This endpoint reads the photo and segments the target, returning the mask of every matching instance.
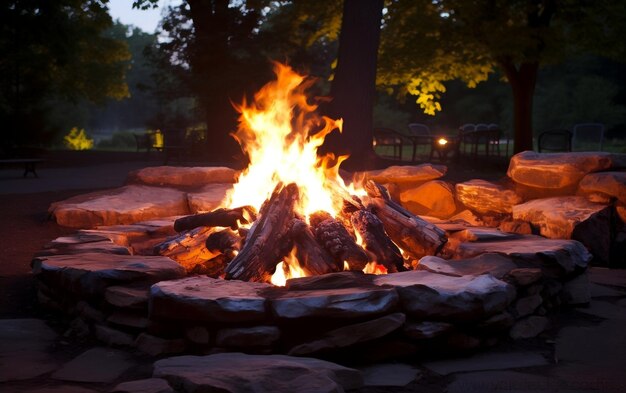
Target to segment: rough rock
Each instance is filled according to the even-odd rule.
[[[145,379],[121,383],[114,387],[111,391],[111,393],[175,393],[165,379],[157,378],[148,378],[150,379]]]
[[[589,275],[586,272],[564,283],[561,294],[561,300],[566,304],[574,305],[581,304],[588,304],[591,300],[591,288],[589,279]]]
[[[178,280],[161,282],[152,286],[150,303],[151,317],[172,320],[182,320],[228,322],[261,321],[267,318],[266,307],[266,299],[261,295],[261,291],[273,287],[268,284],[239,281],[235,280],[229,281],[202,276],[196,276]]]
[[[216,339],[216,345],[222,347],[237,348],[266,347],[270,347],[276,343],[280,337],[280,330],[275,326],[254,326],[256,327],[240,328],[229,328],[221,329],[217,332]]]
[[[238,172],[231,168],[225,167],[185,167],[159,166],[143,168],[129,173],[127,180],[128,183],[138,183],[147,185],[176,187],[187,186],[202,186],[209,183],[234,183]]]
[[[107,318],[107,322],[117,325],[127,327],[138,329],[145,329],[150,325],[150,321],[147,317],[146,312],[138,312],[131,310],[124,311],[115,311]]]
[[[78,231],[79,234],[94,235],[105,237],[109,239],[116,244],[127,247],[135,243],[143,241],[147,239],[156,238],[160,238],[177,234],[173,227],[176,217],[169,217],[156,220],[143,221],[134,224],[122,225],[99,226],[94,229],[82,229]]]
[[[445,175],[447,171],[447,167],[443,165],[422,164],[415,166],[391,166],[381,170],[376,170],[364,172],[356,174],[357,177],[364,176],[365,180],[372,180],[380,184],[391,183],[399,184],[424,182],[437,179]]]
[[[602,172],[589,174],[584,177],[579,184],[579,192],[586,195],[588,194],[599,193],[615,198],[623,203],[626,203],[626,172]]]
[[[454,329],[454,325],[445,322],[431,321],[422,321],[420,322],[412,322],[405,324],[404,329],[404,333],[409,337],[415,339],[431,339],[448,333]]]
[[[41,320],[35,319],[1,319],[0,324],[0,382],[30,379],[54,370],[59,366],[47,352],[48,347],[53,344],[58,335]]]
[[[514,218],[528,221],[538,228],[542,236],[554,239],[572,239],[577,240],[584,244],[598,260],[608,263],[610,259],[612,238],[611,207],[601,204],[590,202],[585,197],[575,196],[557,197],[533,200],[514,207],[513,214]]]
[[[45,245],[42,250],[34,254],[37,256],[43,256],[67,254],[73,255],[88,252],[106,253],[124,255],[130,255],[131,253],[128,247],[116,244],[106,237],[94,234],[77,233],[72,235],[60,237]]]
[[[287,353],[290,355],[300,356],[328,351],[335,349],[344,348],[360,343],[370,341],[387,335],[400,328],[404,323],[406,319],[405,315],[401,313],[395,313],[383,317],[352,325],[342,327],[326,333],[322,338],[295,346]]]
[[[434,180],[423,184],[415,188],[410,188],[405,190],[400,193],[400,201],[405,208],[415,214],[420,215],[426,215],[441,218],[447,218],[454,214],[456,210],[456,205],[452,186],[446,182],[438,180]]]
[[[532,227],[528,222],[520,220],[516,220],[508,218],[500,222],[498,229],[503,232],[519,234],[532,234]]]
[[[506,311],[502,313],[497,314],[483,321],[475,326],[483,332],[495,331],[497,332],[507,330],[514,324],[515,320],[513,316],[508,312]]]
[[[53,280],[60,287],[78,293],[90,295],[103,295],[107,286],[139,281],[154,282],[178,278],[184,276],[185,272],[181,266],[167,257],[155,256],[130,256],[110,254],[85,253],[78,255],[65,255],[41,257],[35,258],[32,263],[33,273],[39,275],[43,281]]]
[[[153,376],[167,379],[170,383],[184,387],[184,391],[220,391],[238,393],[250,392],[263,393],[279,393],[304,392],[311,393],[338,392],[361,387],[363,383],[362,375],[359,371],[318,359],[295,357],[280,355],[249,355],[238,353],[226,353],[206,356],[181,356],[160,360],[155,363]]]
[[[489,213],[511,213],[513,206],[522,202],[521,197],[517,195],[514,191],[488,181],[479,179],[473,179],[466,182],[456,184],[456,196],[459,201],[472,210],[482,214]]]
[[[208,184],[203,187],[197,192],[191,192],[187,194],[187,198],[190,210],[194,213],[208,212],[216,209],[220,207],[228,191],[232,189],[233,185],[228,183],[217,183],[213,184]]]
[[[180,353],[184,351],[186,347],[186,342],[182,339],[167,339],[154,336],[146,333],[142,333],[136,338],[135,345],[140,351],[153,356]]]
[[[190,341],[197,344],[205,345],[209,343],[210,334],[207,328],[202,326],[193,326],[185,329],[185,337]]]
[[[135,364],[130,360],[129,354],[118,350],[97,347],[88,350],[84,352],[64,365],[61,369],[52,374],[52,378],[67,381],[83,382],[102,383],[108,383],[112,382],[116,379],[124,372]]]
[[[576,187],[583,177],[589,173],[626,166],[626,155],[601,152],[542,153],[538,153],[530,151],[526,151],[515,155],[511,158],[507,174],[514,182],[533,187],[547,189],[561,189],[569,187]]]
[[[149,287],[136,287],[114,286],[109,286],[105,292],[105,300],[110,304],[117,307],[126,308],[136,308],[140,309],[147,308],[149,296]]]
[[[537,282],[541,279],[543,275],[541,269],[537,268],[517,268],[509,271],[508,276],[517,286],[528,286]]]
[[[531,338],[535,337],[541,333],[546,330],[549,324],[549,320],[545,317],[541,316],[530,316],[516,322],[511,329],[509,333],[510,337],[514,339],[518,339]]]
[[[496,228],[484,227],[469,227],[452,234],[450,237],[464,242],[473,241],[482,241],[499,240],[516,239],[520,237],[515,234],[504,232]]]
[[[135,341],[135,337],[132,335],[110,327],[102,325],[96,324],[94,327],[96,338],[107,345],[126,346],[134,346]]]
[[[482,319],[502,311],[515,299],[515,290],[512,286],[489,275],[458,277],[453,277],[422,271],[409,271],[378,276],[375,281],[379,285],[393,285],[399,293],[402,309],[412,316],[429,320],[464,321]]]
[[[146,186],[130,185],[116,189],[99,191],[70,198],[66,200],[51,204],[49,211],[59,225],[75,228],[91,228],[104,225],[129,224],[160,217],[189,214],[185,193],[174,189]]]
[[[550,239],[532,235],[522,235],[519,239],[511,240],[480,242],[468,242],[459,244],[455,249],[454,257],[460,259],[467,258],[486,253],[499,253],[513,257],[514,261],[541,267],[546,274],[561,276],[572,273],[577,269],[582,269],[586,268],[592,257],[583,244],[574,240]]]
[[[360,369],[364,378],[364,386],[395,386],[400,387],[405,386],[421,377],[421,372],[417,369],[407,364],[395,363],[389,363],[385,364],[379,364],[365,367]]]
[[[530,315],[541,305],[543,301],[542,297],[538,294],[533,295],[517,299],[514,306],[514,309],[517,316],[519,318]]]
[[[340,272],[332,273],[322,275],[288,279],[284,288],[290,291],[312,290],[335,289],[361,287],[369,287],[374,286],[373,281],[373,275],[367,275],[360,271],[344,271]]]
[[[447,260],[434,256],[426,256],[419,260],[418,270],[425,270],[436,273],[459,277],[470,275],[476,276],[488,273],[499,279],[503,277],[518,266],[512,260],[512,258],[504,255],[492,253],[487,253],[472,258],[460,260]]]
[[[571,239],[576,226],[585,221],[592,219],[603,210],[608,208],[606,205],[589,202],[585,197],[571,196],[565,197],[557,197],[538,199],[514,206],[512,218],[527,221],[538,227],[542,236],[554,239]]]
[[[387,312],[395,307],[398,302],[398,294],[394,288],[372,287],[364,288],[357,287],[353,288],[345,288],[295,291],[284,292],[271,299],[270,306],[274,315],[280,318],[290,319],[311,317],[332,318],[356,318],[381,314]]]

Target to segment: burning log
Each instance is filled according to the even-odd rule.
[[[207,238],[205,243],[206,247],[210,252],[222,254],[227,257],[227,261],[232,260],[237,254],[241,248],[242,240],[234,231],[229,228],[224,230],[211,233]]]
[[[249,281],[268,281],[277,264],[293,248],[289,238],[292,221],[295,217],[294,207],[299,196],[299,191],[296,184],[292,183],[284,187],[280,183],[275,189],[271,197],[261,207],[258,218],[252,226],[248,234],[247,239],[242,249],[226,268],[226,279],[235,279]]]
[[[316,240],[309,226],[303,221],[299,219],[294,219],[291,228],[291,237],[296,248],[296,257],[300,263],[301,267],[313,275],[319,275],[334,272],[341,271],[344,266],[340,263],[336,263],[332,256],[323,248],[319,244]]]
[[[354,239],[343,225],[329,214],[325,212],[317,212],[311,215],[310,220],[312,226],[317,240],[335,259],[336,263],[343,264],[343,260],[347,262],[351,270],[362,270],[369,261],[367,253],[356,243]]]
[[[166,256],[176,261],[188,271],[192,270],[196,265],[201,264],[215,257],[216,253],[210,252],[205,246],[205,242],[213,230],[212,228],[200,227],[183,233],[168,239],[154,246],[154,254]]]
[[[391,239],[400,247],[412,257],[418,259],[427,255],[436,255],[442,248],[447,241],[444,231],[438,227],[414,215],[392,200],[384,187],[372,181],[369,181],[364,185],[369,197],[368,207],[382,222],[385,230]]]
[[[192,215],[177,219],[174,224],[174,228],[177,232],[181,232],[185,230],[190,230],[199,227],[230,227],[235,230],[239,225],[239,223],[247,223],[256,220],[254,208],[250,206],[244,206],[239,208],[231,209],[220,208],[211,212]]]
[[[207,261],[205,261],[194,266],[189,272],[191,274],[206,275],[213,278],[217,278],[223,275],[225,268],[230,260],[226,255],[221,254]]]
[[[375,256],[375,261],[387,268],[388,272],[393,272],[404,269],[403,265],[404,261],[400,251],[397,246],[393,243],[384,230],[383,224],[379,218],[369,211],[364,210],[360,210],[353,213],[351,217],[352,225],[356,233],[358,233],[363,241],[364,248]]]

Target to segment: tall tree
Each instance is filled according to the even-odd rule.
[[[417,95],[417,101],[427,113],[433,114],[441,109],[438,99],[445,90],[444,81],[462,78],[470,87],[486,79],[498,67],[511,85],[514,101],[514,139],[516,152],[532,149],[532,105],[538,70],[542,64],[549,64],[560,61],[566,56],[585,51],[624,59],[624,16],[626,12],[626,2],[605,0],[592,1],[580,0],[501,0],[479,1],[445,0],[398,0],[390,2],[385,20],[378,82],[386,86],[400,86],[399,93]]]
[[[375,156],[372,145],[373,113],[375,98],[377,60],[383,4],[383,0],[344,0],[336,68],[330,94],[332,101],[329,106],[329,114],[333,117],[342,117],[344,121],[343,133],[341,135],[329,136],[328,147],[337,154],[350,154],[347,166],[355,169],[370,166]]]
[[[4,125],[2,143],[4,149],[9,150],[16,146],[46,142],[52,131],[48,128],[46,117],[49,110],[46,106],[49,98],[61,98],[69,100],[84,98],[97,102],[103,101],[106,97],[121,98],[127,96],[128,92],[124,77],[129,53],[125,43],[104,36],[103,32],[112,25],[111,19],[103,2],[95,0],[61,0],[52,2],[44,0],[8,0],[0,4],[0,51],[3,55],[0,61],[0,122]]]

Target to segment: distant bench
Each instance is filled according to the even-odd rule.
[[[27,177],[28,174],[31,173],[37,178],[38,178],[36,171],[36,165],[44,161],[43,159],[25,158],[23,159],[0,159],[0,166],[6,166],[10,167],[21,166],[23,165],[24,171],[23,177]]]

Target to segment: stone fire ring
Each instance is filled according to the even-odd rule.
[[[267,284],[220,280],[201,275],[189,275],[181,265],[168,257],[149,255],[154,245],[174,234],[172,216],[214,209],[235,177],[229,168],[165,168],[160,170],[151,169],[147,181],[141,171],[130,175],[135,183],[113,191],[85,195],[54,204],[50,210],[59,223],[67,224],[74,219],[87,229],[80,229],[73,235],[55,239],[34,257],[32,264],[39,286],[38,296],[41,303],[84,323],[98,339],[110,345],[132,347],[152,355],[181,353],[238,352],[355,359],[371,361],[414,354],[435,349],[439,352],[469,350],[492,345],[501,339],[534,337],[548,327],[550,312],[562,303],[585,302],[586,268],[592,256],[578,241],[507,233],[491,228],[478,228],[456,222],[437,221],[447,231],[459,251],[458,260],[447,260],[434,256],[422,258],[417,270],[378,276],[347,272],[290,280],[285,288]],[[160,369],[168,370],[165,362]],[[218,179],[219,184],[207,184]]]

